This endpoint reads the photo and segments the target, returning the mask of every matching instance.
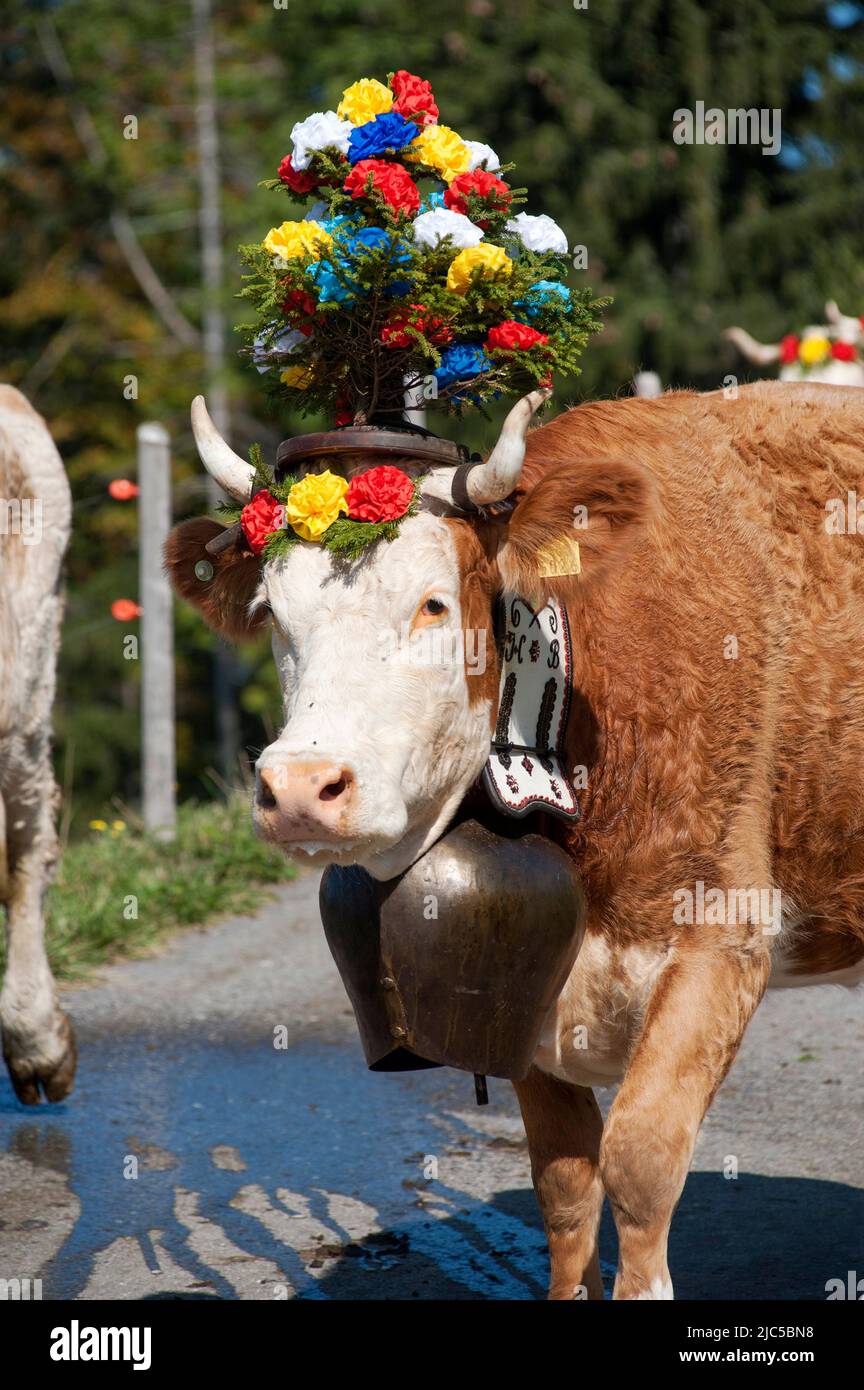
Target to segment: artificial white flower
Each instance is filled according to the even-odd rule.
[[[342,154],[347,154],[350,134],[354,128],[351,122],[340,120],[335,111],[315,112],[303,121],[295,124],[291,132],[293,169],[301,171],[307,169],[313,154],[329,147],[336,147]]]
[[[304,335],[297,330],[286,330],[268,343],[266,333],[259,334],[254,341],[252,360],[258,371],[262,374],[272,369],[275,364],[275,359],[293,353],[305,340]]]
[[[329,213],[328,205],[323,201],[316,201],[305,214],[303,220],[322,221]]]
[[[419,214],[412,223],[415,241],[422,246],[435,247],[443,239],[449,235],[456,247],[463,249],[477,245],[484,236],[483,230],[478,227],[464,214],[445,208],[439,208]]]
[[[568,250],[567,238],[561,228],[548,215],[531,215],[523,212],[506,222],[506,230],[517,236],[527,249],[538,253],[551,252],[558,254],[566,254]]]
[[[470,153],[469,173],[483,166],[488,172],[494,172],[500,169],[500,160],[495,151],[489,145],[478,141],[467,140],[463,141]]]

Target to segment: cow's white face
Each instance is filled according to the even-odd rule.
[[[492,714],[488,671],[496,656],[487,647],[487,629],[466,628],[457,540],[453,524],[428,512],[405,521],[396,540],[373,545],[361,561],[343,566],[318,545],[301,543],[282,559],[265,564],[256,604],[268,604],[272,613],[272,642],[284,699],[285,725],[279,737],[263,751],[257,762],[255,821],[259,833],[292,853],[303,850],[317,863],[357,863],[382,880],[402,872],[440,835],[488,756]]]

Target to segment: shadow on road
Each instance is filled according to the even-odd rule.
[[[835,1182],[743,1174],[731,1181],[717,1174],[695,1172],[690,1175],[671,1231],[670,1262],[677,1300],[825,1300],[827,1280],[839,1278],[846,1284],[848,1270],[864,1271],[864,1191]],[[441,1270],[409,1252],[397,1276],[389,1278],[377,1265],[376,1251],[361,1241],[321,1282],[321,1290],[330,1299],[404,1298],[406,1281],[416,1287],[415,1297],[473,1298],[477,1295],[463,1288],[447,1289],[441,1282]],[[511,1220],[541,1230],[541,1220],[531,1189],[499,1192],[489,1205]],[[607,1294],[609,1298],[618,1248],[614,1225],[607,1207],[601,1227],[601,1249]],[[489,1268],[511,1272],[507,1251],[486,1243],[478,1252]],[[452,1223],[454,1235],[462,1239],[458,1221]]]

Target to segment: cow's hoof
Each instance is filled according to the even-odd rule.
[[[73,1090],[77,1060],[77,1049],[74,1031],[68,1018],[61,1013],[57,1027],[58,1046],[52,1049],[54,1061],[41,1056],[35,1060],[17,1051],[14,1044],[4,1032],[3,1054],[17,1099],[25,1105],[39,1105],[44,1097],[48,1102],[60,1102]]]

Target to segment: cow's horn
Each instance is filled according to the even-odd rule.
[[[724,331],[723,337],[735,344],[743,355],[751,361],[759,365],[765,365],[779,360],[781,349],[780,344],[764,344],[757,341],[748,333],[740,327],[730,327]]]
[[[837,302],[833,300],[828,300],[825,304],[825,315],[829,323],[836,325],[841,324],[845,316],[840,312]]]
[[[423,487],[424,495],[435,497],[449,504],[462,507],[466,499],[470,506],[478,508],[503,500],[511,494],[518,482],[524,461],[527,429],[536,411],[552,395],[551,388],[539,388],[519,400],[505,419],[498,441],[485,463],[467,466],[464,475],[464,493],[460,496],[454,494],[454,470],[432,470]]]
[[[247,502],[251,497],[254,473],[252,466],[233,451],[218,432],[207,410],[204,397],[199,395],[193,400],[191,408],[191,420],[193,433],[200,458],[208,472],[226,493],[238,501]]]

